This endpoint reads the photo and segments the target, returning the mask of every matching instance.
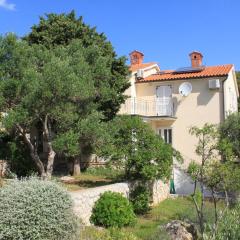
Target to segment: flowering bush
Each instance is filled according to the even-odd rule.
[[[28,239],[35,240],[55,240],[59,239],[63,240],[72,239],[77,236],[78,225],[77,220],[74,216],[72,210],[72,203],[70,198],[67,193],[59,186],[55,183],[48,181],[42,181],[35,178],[32,178],[28,180],[14,180],[0,189],[0,239],[9,240],[24,240]]]

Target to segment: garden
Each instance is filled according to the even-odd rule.
[[[188,239],[236,240],[240,238],[240,206],[238,202],[240,187],[240,169],[239,165],[240,153],[240,113],[231,114],[220,126],[206,124],[200,128],[192,127],[189,133],[197,139],[196,154],[201,158],[201,163],[192,162],[187,170],[194,184],[194,192],[189,196],[168,195],[169,198],[153,206],[150,184],[158,180],[168,184],[172,175],[173,159],[181,164],[183,160],[181,154],[152,130],[150,126],[137,116],[116,115],[120,107],[127,97],[123,94],[129,86],[127,79],[129,73],[125,57],[118,57],[113,47],[104,34],[99,33],[72,12],[68,14],[48,14],[40,19],[39,23],[33,26],[31,32],[22,38],[9,34],[0,38],[0,198],[0,239],[7,240],[122,240]],[[90,218],[91,226],[86,226],[76,213],[71,193],[124,182],[133,186],[126,195],[112,191],[103,191],[93,205]],[[104,166],[93,168],[86,157],[93,154],[105,159]],[[206,198],[204,194],[205,186],[210,190],[210,197]],[[57,169],[57,165],[65,166]]]

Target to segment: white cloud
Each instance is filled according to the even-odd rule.
[[[8,3],[7,0],[0,0],[0,7],[2,7],[8,10],[15,10],[15,4],[11,3]]]

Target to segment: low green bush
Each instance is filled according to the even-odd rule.
[[[223,217],[218,227],[218,230],[216,238],[218,240],[233,240],[240,239],[240,205],[238,205],[232,209],[227,211],[225,215]]]
[[[99,199],[95,204],[93,208],[92,213],[90,220],[93,223],[98,226],[111,227],[118,227],[120,228],[124,226],[132,225],[135,223],[136,219],[132,206],[128,199],[123,196],[120,193],[110,192],[109,191],[102,194]]]
[[[48,181],[42,181],[35,178],[33,178],[26,180],[14,180],[4,186],[0,191],[0,239],[9,240],[24,240],[28,239],[35,240],[56,240],[60,239],[63,240],[76,239],[73,237],[77,237],[78,227],[78,222],[72,211],[72,202],[67,192],[55,183]]]
[[[143,185],[138,185],[130,194],[130,200],[132,203],[134,211],[137,214],[143,214],[147,213],[150,209],[149,200],[150,202],[150,193],[147,187]]]
[[[14,137],[9,135],[5,133],[0,133],[0,159],[2,159],[7,160],[10,172],[7,176],[9,178],[9,174],[13,173],[17,175],[19,177],[24,177],[32,175],[33,173],[37,172],[36,166],[30,156],[29,151],[28,149],[24,143],[22,138],[20,137]]]
[[[94,227],[84,227],[86,228],[81,231],[81,240],[138,240],[138,238],[133,234],[124,230],[116,229],[117,228],[107,229],[98,229]]]

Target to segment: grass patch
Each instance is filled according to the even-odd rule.
[[[102,177],[116,181],[118,180],[119,181],[123,180],[124,177],[122,176],[124,175],[123,170],[115,169],[109,166],[104,166],[106,167],[91,167],[87,169],[84,173],[87,174],[94,176],[102,176]]]
[[[173,220],[189,220],[197,225],[197,217],[195,211],[194,205],[190,197],[179,197],[175,199],[168,199],[164,201],[157,206],[151,209],[150,213],[138,217],[136,225],[131,227],[126,227],[119,230],[130,233],[137,237],[137,239],[142,240],[170,240],[169,236],[164,229],[163,226]],[[90,240],[94,239],[104,240],[109,238],[105,237],[107,230],[93,227],[86,227],[82,233],[84,237],[82,239],[86,239]],[[214,213],[213,204],[210,202],[206,202],[206,217],[205,221],[212,224],[214,217]],[[221,208],[223,207],[223,202],[219,202],[218,207]]]
[[[97,187],[123,181],[123,176],[122,171],[114,169],[107,167],[91,167],[86,170],[79,175],[74,177],[74,180],[67,183],[63,183],[63,185],[67,190],[71,191],[75,191],[83,189]]]
[[[198,223],[194,205],[191,199],[186,197],[186,198],[179,197],[175,199],[168,199],[159,204],[158,206],[153,208],[149,213],[143,216],[138,217],[137,224],[133,227],[128,227],[127,230],[131,232],[141,239],[146,240],[165,240],[169,239],[168,235],[162,227],[162,226],[166,224],[172,220],[189,220],[196,224]],[[206,217],[205,221],[210,223],[213,222],[214,217],[214,213],[213,204],[209,202],[206,202]],[[222,207],[224,205],[221,203],[219,203],[219,207]]]

